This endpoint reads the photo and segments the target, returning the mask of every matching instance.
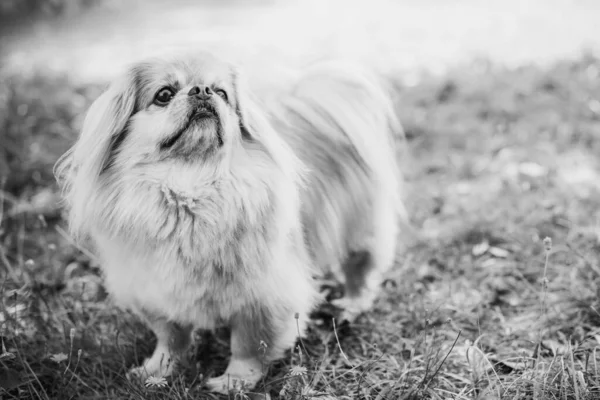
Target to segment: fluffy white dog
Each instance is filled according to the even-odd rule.
[[[224,374],[206,382],[213,391],[226,391],[228,383],[240,379],[253,387],[263,375],[263,363],[279,358],[297,339],[297,319],[302,329],[319,298],[314,276],[330,270],[345,284],[345,296],[337,301],[350,318],[370,308],[384,272],[394,263],[399,222],[406,219],[402,198],[402,178],[396,162],[395,139],[402,131],[383,86],[365,72],[325,64],[305,70],[268,109],[258,103],[245,88],[235,67],[206,53],[171,59],[151,59],[134,65],[90,106],[78,143],[57,163],[57,174],[67,199],[70,228],[76,237],[91,241],[100,258],[107,288],[118,304],[140,314],[158,337],[154,354],[129,376],[168,376],[189,344],[192,328],[231,327],[231,359]]]

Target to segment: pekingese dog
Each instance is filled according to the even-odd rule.
[[[90,106],[79,140],[57,163],[57,177],[64,191],[71,234],[82,240],[90,240],[101,261],[106,287],[118,304],[141,316],[157,336],[157,346],[151,357],[128,374],[129,378],[170,375],[189,343],[193,328],[209,329],[225,325],[231,328],[231,359],[223,375],[206,381],[211,390],[225,392],[234,380],[253,387],[263,376],[265,363],[279,358],[292,346],[307,322],[307,316],[320,299],[314,277],[329,270],[344,284],[345,296],[337,301],[349,320],[371,307],[384,272],[394,263],[399,225],[407,217],[402,202],[402,177],[396,162],[395,138],[403,134],[387,94],[378,81],[362,71],[325,64],[307,69],[267,107],[251,95],[234,67],[208,53],[201,53],[194,56],[149,60],[135,64]]]

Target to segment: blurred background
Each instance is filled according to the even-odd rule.
[[[450,66],[476,57],[489,59],[513,66],[525,63],[546,63],[575,54],[585,48],[593,47],[600,33],[600,3],[594,0],[515,0],[493,1],[463,0],[380,0],[360,1],[354,0],[306,1],[262,0],[247,1],[225,0],[177,0],[168,2],[149,0],[3,0],[1,7],[3,32],[2,55],[6,67],[22,70],[41,66],[60,71],[68,71],[70,76],[82,79],[104,79],[132,60],[166,50],[217,45],[221,51],[229,51],[247,62],[281,62],[300,63],[320,57],[345,57],[363,62],[384,70],[405,70],[426,69],[441,73]]]
[[[74,142],[88,106],[124,66],[145,56],[172,51],[211,49],[242,64],[254,89],[272,85],[282,66],[298,67],[323,58],[345,58],[373,68],[385,77],[406,131],[410,156],[405,162],[408,181],[408,204],[413,224],[426,240],[411,250],[388,276],[392,289],[384,289],[377,310],[339,344],[313,335],[306,343],[317,359],[329,348],[327,366],[327,381],[316,382],[311,390],[353,398],[354,381],[366,382],[373,398],[405,398],[403,390],[439,391],[434,395],[413,398],[471,398],[480,383],[470,381],[476,369],[464,356],[463,338],[472,341],[485,334],[478,346],[499,360],[531,352],[540,328],[555,341],[542,356],[549,360],[557,354],[549,350],[572,340],[592,346],[600,345],[600,206],[600,0],[220,0],[124,0],[0,0],[0,281],[0,337],[17,359],[0,354],[0,394],[46,390],[50,399],[59,394],[74,398],[125,398],[132,389],[121,378],[126,370],[151,350],[152,333],[106,304],[97,262],[86,249],[73,245],[62,220],[60,198],[51,169],[58,158]],[[529,394],[533,384],[555,386],[557,396],[574,379],[549,377],[549,370],[521,368],[515,362],[487,375],[490,388]],[[48,357],[68,351],[70,327],[78,333],[70,338],[71,353],[84,349],[77,379],[67,380]],[[543,271],[548,305],[544,321],[538,318],[544,254],[543,237],[553,239],[552,265]],[[207,345],[202,372],[206,374],[224,367],[224,341]],[[423,390],[431,354],[449,354],[448,358]],[[588,397],[600,396],[600,372],[588,373],[585,360]],[[269,375],[277,392],[289,366],[286,360]],[[340,344],[354,365],[367,362],[377,366],[362,372],[337,356]],[[582,370],[587,349],[577,348],[575,357],[562,362]],[[417,337],[434,325],[442,335],[420,343]],[[569,387],[569,398],[585,399],[583,388]],[[417,356],[406,364],[405,351]],[[457,331],[462,332],[461,342],[453,344]],[[139,392],[139,398],[150,398],[151,392]],[[134,342],[143,333],[143,344]]]

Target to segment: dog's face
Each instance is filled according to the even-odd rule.
[[[205,158],[216,154],[225,146],[249,136],[247,129],[241,124],[241,113],[236,84],[237,75],[230,65],[207,55],[199,57],[190,57],[183,61],[145,63],[139,64],[130,71],[130,84],[135,87],[135,100],[134,111],[116,144],[123,145],[122,149],[113,148],[112,151],[120,151],[129,153],[142,152],[147,159],[162,160],[174,158]]]
[[[122,169],[128,166],[180,161],[190,163],[206,162],[220,154],[227,154],[228,150],[243,142],[251,143],[253,139],[241,100],[238,75],[233,66],[206,53],[167,61],[159,59],[142,62],[132,66],[126,74],[112,84],[108,90],[93,104],[86,118],[79,144],[74,154],[76,165],[92,167],[91,176],[99,176],[113,169]]]

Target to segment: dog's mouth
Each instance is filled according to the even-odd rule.
[[[198,105],[193,112],[184,126],[169,137],[161,142],[160,147],[161,150],[166,150],[172,148],[184,135],[191,127],[200,122],[212,119],[218,122],[218,113],[212,104],[206,102]],[[223,143],[222,136],[220,130],[217,130],[217,139],[220,147]]]

